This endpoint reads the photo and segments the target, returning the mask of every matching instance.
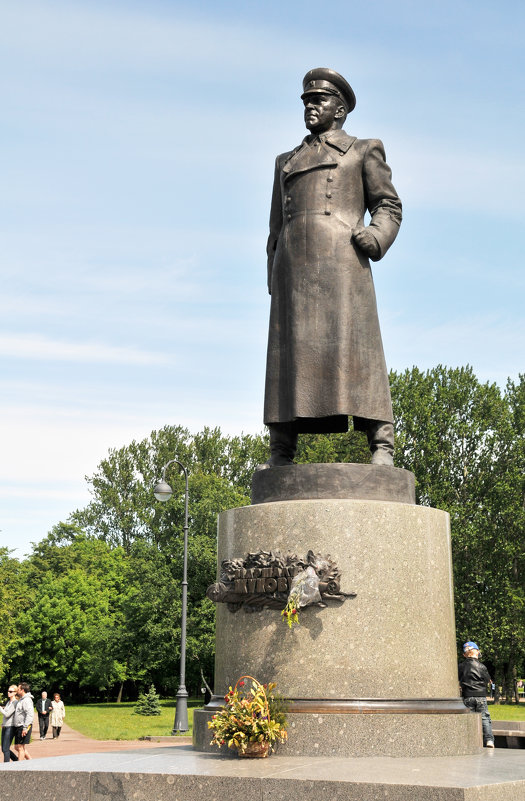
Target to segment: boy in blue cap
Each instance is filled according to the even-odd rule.
[[[479,661],[480,650],[475,642],[469,641],[463,645],[464,662],[460,663],[458,672],[463,702],[471,711],[481,713],[482,719],[483,743],[485,747],[494,748],[494,740],[490,715],[488,709],[486,694],[486,689],[491,680],[489,673],[485,665]]]

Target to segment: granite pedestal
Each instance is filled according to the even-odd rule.
[[[272,469],[254,477],[254,505],[225,511],[219,516],[218,563],[260,550],[306,554],[309,550],[333,557],[341,571],[341,591],[357,595],[342,602],[330,601],[326,608],[310,607],[300,610],[300,626],[288,629],[277,610],[267,608],[247,614],[242,609],[233,614],[225,604],[217,604],[215,694],[210,704],[194,716],[194,746],[202,751],[210,750],[207,721],[223,702],[223,696],[242,674],[253,675],[262,682],[276,681],[280,692],[292,699],[289,739],[278,753],[299,755],[354,756],[456,755],[477,753],[481,746],[480,717],[468,712],[459,698],[455,638],[449,521],[446,512],[413,504],[413,482],[405,471],[365,465],[307,465]],[[281,472],[283,493],[302,499],[277,501]],[[328,498],[344,485],[344,492],[354,497]],[[394,500],[388,499],[389,471]],[[366,500],[358,498],[366,486]],[[335,468],[330,488],[330,467]],[[369,499],[375,492],[382,500]]]
[[[22,763],[0,764],[0,801],[25,801],[29,798],[38,798],[42,801],[188,801],[317,801],[324,798],[333,801],[489,801],[525,801],[525,762],[520,751],[505,750],[486,751],[474,756],[420,758],[372,758],[350,759],[322,757],[287,757],[275,755],[263,760],[226,760],[217,755],[196,753],[190,746],[131,752],[89,754],[45,759]]]

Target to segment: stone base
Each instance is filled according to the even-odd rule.
[[[410,503],[408,472],[362,465],[303,465],[264,470],[253,478],[260,503],[223,512],[219,515],[218,566],[226,559],[242,566],[245,555],[271,552],[283,555],[295,554],[304,559],[309,552],[332,558],[340,572],[340,599],[325,597],[325,605],[299,608],[300,625],[289,629],[280,616],[287,595],[276,606],[250,607],[251,594],[273,603],[274,588],[266,588],[265,575],[259,567],[250,567],[248,575],[239,575],[236,599],[246,593],[247,603],[217,603],[215,696],[208,708],[195,714],[194,745],[207,751],[211,737],[205,721],[240,677],[248,674],[263,683],[276,682],[278,691],[291,700],[289,742],[281,747],[283,754],[357,757],[386,755],[390,757],[463,755],[478,753],[481,746],[480,718],[469,713],[459,699],[453,599],[449,522],[446,512]],[[325,498],[267,501],[278,489],[281,472],[287,493],[290,480],[296,489],[329,483],[362,481],[370,488],[387,487],[390,499]]]
[[[375,500],[415,504],[415,477],[410,471],[393,467],[366,464],[340,463],[330,464],[312,463],[274,467],[257,471],[253,474],[251,498],[252,504],[286,501],[324,499],[342,499]]]
[[[482,751],[481,716],[473,713],[465,714],[295,714],[289,713],[288,741],[275,747],[278,755],[291,756],[367,757],[377,756],[404,757],[408,755],[426,757],[464,755]],[[212,734],[206,724],[215,710],[203,710],[194,710],[193,735],[194,747],[199,751],[217,753],[217,747],[210,745]],[[230,748],[224,747],[220,751],[226,756],[234,755]]]
[[[300,625],[289,630],[277,609],[232,612],[225,603],[217,603],[215,693],[220,697],[245,673],[263,682],[277,681],[278,691],[291,699],[444,699],[459,698],[448,515],[444,511],[397,502],[328,499],[266,503],[228,510],[219,515],[218,560],[240,558],[250,552],[275,550],[305,555],[309,550],[332,557],[341,571],[341,592],[357,594],[343,602],[331,601],[326,608],[308,607],[299,611]]]
[[[197,754],[189,747],[163,748],[144,751],[90,754],[44,759],[21,763],[0,764],[0,798],[4,801],[23,801],[35,797],[48,801],[204,801],[319,801],[324,798],[333,801],[484,801],[525,801],[525,763],[521,751],[485,749],[477,755],[452,757],[391,759],[387,757],[353,759],[313,757],[307,759],[274,755],[267,759],[224,759],[219,755]]]

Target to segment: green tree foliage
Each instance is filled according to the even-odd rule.
[[[85,684],[99,688],[110,686],[117,680],[121,672],[114,645],[121,625],[120,600],[124,585],[125,574],[124,553],[122,549],[111,549],[102,541],[85,535],[72,526],[57,526],[42,542],[35,546],[33,553],[23,565],[25,593],[16,618],[17,637],[10,644],[10,671],[13,676],[23,676],[36,688],[68,688]]]
[[[11,558],[7,548],[0,548],[0,673],[0,677],[6,674],[9,666],[11,649],[17,649],[18,641],[16,619],[16,612],[23,601],[25,590],[22,575],[22,567],[18,560]]]
[[[154,681],[165,694],[176,691],[180,653],[181,587],[183,562],[184,478],[176,464],[171,465],[166,477],[173,490],[173,497],[165,504],[154,500],[152,489],[167,462],[176,457],[188,470],[190,501],[189,511],[188,574],[187,679],[188,687],[200,687],[200,668],[211,678],[213,674],[215,607],[205,596],[206,589],[215,580],[217,515],[220,511],[250,503],[250,482],[256,465],[267,458],[267,441],[261,436],[242,435],[234,437],[224,437],[218,428],[204,430],[192,437],[187,429],[180,427],[166,427],[144,440],[109,453],[89,480],[94,500],[87,507],[74,513],[71,520],[92,536],[102,538],[110,547],[122,547],[129,557],[129,585],[122,600],[122,610],[127,634],[123,637],[126,644],[125,679],[136,681]]]
[[[328,435],[316,434],[301,435],[299,439],[296,459],[297,463],[334,463],[338,462],[369,463],[370,457],[366,435],[351,428],[348,432]]]
[[[453,369],[440,366],[424,373],[416,368],[401,374],[390,374],[396,427],[396,464],[415,473],[417,502],[449,511],[451,523],[458,643],[471,638],[482,644],[485,659],[492,664],[499,684],[507,685],[507,695],[511,695],[514,675],[523,670],[525,655],[525,509],[525,375],[517,383],[509,382],[504,393],[494,384],[480,383],[470,367]]]
[[[126,685],[131,693],[154,682],[165,694],[174,694],[178,686],[180,651],[181,589],[183,559],[184,481],[176,465],[171,465],[167,478],[173,488],[173,497],[165,505],[156,501],[151,490],[167,461],[177,457],[189,470],[190,508],[188,558],[187,687],[196,691],[201,684],[200,671],[213,678],[215,606],[205,597],[206,588],[215,580],[217,512],[250,502],[250,478],[256,465],[267,458],[267,440],[261,436],[224,437],[218,429],[206,429],[193,436],[182,427],[167,427],[145,439],[109,453],[89,481],[93,499],[87,507],[72,514],[69,522],[57,525],[43,541],[34,546],[32,555],[23,565],[3,554],[0,569],[10,576],[3,585],[6,606],[18,611],[5,654],[4,674],[24,676],[37,688],[57,688],[76,695],[121,694]],[[10,605],[19,572],[20,598]]]
[[[152,494],[152,488],[161,475],[163,466],[175,457],[189,470],[190,484],[192,528],[194,532],[209,535],[211,530],[215,531],[217,511],[249,502],[251,476],[257,464],[267,458],[267,444],[262,436],[243,435],[235,437],[224,437],[218,428],[212,429],[207,428],[192,437],[186,428],[168,426],[159,431],[154,431],[149,438],[109,452],[108,457],[101,462],[96,473],[88,479],[94,500],[84,509],[72,514],[72,521],[80,525],[85,531],[103,539],[112,546],[121,546],[128,552],[134,542],[141,540],[156,544],[163,549],[168,549],[175,544],[174,529],[182,530],[184,481],[176,465],[172,465],[167,478],[174,491],[174,499],[164,507],[156,506]]]

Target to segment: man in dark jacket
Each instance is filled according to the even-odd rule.
[[[51,702],[47,696],[47,692],[43,691],[41,694],[41,698],[36,702],[36,707],[38,715],[40,735],[40,740],[45,740],[49,725],[49,715],[51,708]]]
[[[483,743],[485,747],[494,748],[494,740],[486,695],[487,686],[491,681],[487,668],[479,659],[480,651],[475,642],[469,641],[463,645],[464,662],[460,663],[458,672],[463,702],[471,711],[481,713],[482,719]]]
[[[303,82],[304,121],[310,133],[296,149],[277,156],[268,241],[268,284],[271,300],[265,396],[264,421],[270,429],[271,456],[266,468],[293,463],[299,433],[324,433],[348,431],[348,416],[353,416],[354,428],[366,432],[374,464],[393,465],[394,433],[389,383],[379,326],[370,262],[381,259],[396,238],[401,220],[401,203],[392,183],[382,143],[377,139],[359,139],[346,133],[341,126],[356,104],[353,89],[341,75],[331,69],[317,68],[306,73]],[[365,213],[370,212],[370,222],[365,226]]]

